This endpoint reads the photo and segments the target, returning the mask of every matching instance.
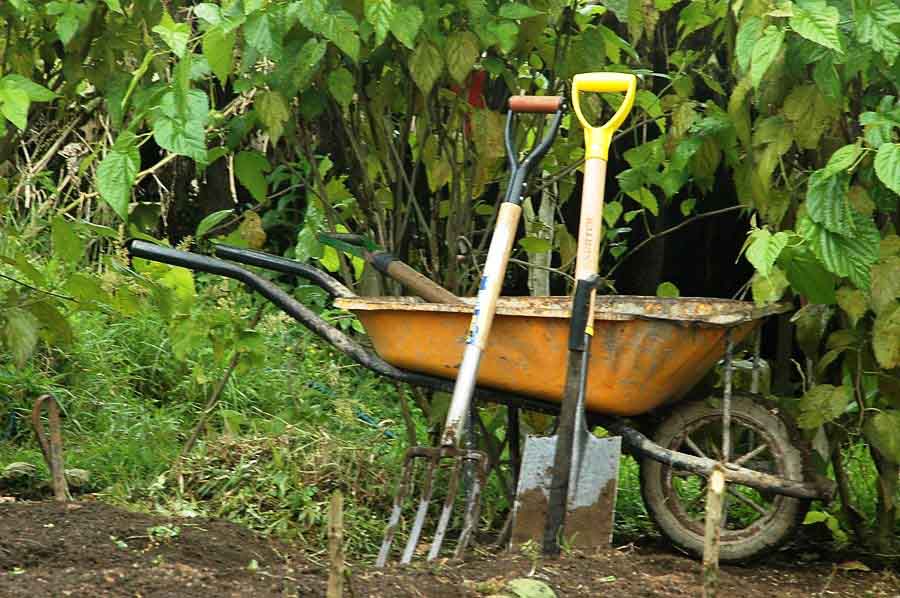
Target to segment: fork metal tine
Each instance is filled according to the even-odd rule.
[[[461,459],[456,461],[449,478],[448,491],[430,550],[426,561],[433,561],[438,555],[451,517],[457,491],[461,471],[464,460]]]
[[[437,469],[438,459],[432,456],[428,468],[425,480],[425,485],[422,492],[414,521],[410,531],[409,537],[401,558],[400,564],[408,564],[411,560],[414,553],[422,531],[433,491],[435,474]]]
[[[387,561],[396,530],[401,517],[403,504],[409,491],[414,465],[414,455],[410,449],[405,456],[404,461],[404,469],[398,489],[396,494],[391,514],[385,534],[376,562],[376,567],[384,567]]]

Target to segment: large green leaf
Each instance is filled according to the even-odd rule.
[[[853,231],[853,220],[848,195],[850,176],[843,171],[830,176],[826,168],[815,172],[809,178],[806,197],[806,209],[810,218],[833,232],[844,235],[851,235]]]
[[[852,211],[853,225],[853,236],[845,236],[832,232],[820,224],[807,219],[802,219],[798,228],[802,235],[809,240],[814,252],[828,270],[839,276],[847,276],[859,289],[870,290],[870,267],[878,260],[880,236],[872,219]]]
[[[775,302],[781,299],[787,289],[790,285],[785,273],[775,265],[771,270],[768,276],[763,276],[758,272],[753,275],[751,282],[751,290],[755,303],[760,306]]]
[[[287,101],[278,91],[267,91],[260,94],[254,103],[254,106],[260,121],[264,126],[272,139],[276,143],[283,133],[284,127],[290,116],[290,109]]]
[[[537,16],[544,13],[542,13],[525,4],[513,2],[509,2],[502,5],[499,10],[499,16],[504,18],[518,20]]]
[[[410,49],[415,48],[415,40],[424,20],[424,16],[422,11],[418,6],[412,5],[408,5],[395,12],[390,27],[392,33],[403,45]]]
[[[0,113],[17,127],[21,130],[25,130],[27,123],[28,112],[30,105],[30,100],[28,94],[24,91],[20,89],[8,88],[2,88],[0,91]]]
[[[900,195],[900,143],[884,143],[878,150],[874,163],[875,171],[879,179],[890,189],[895,193]]]
[[[160,23],[152,29],[154,33],[157,33],[175,55],[180,58],[184,56],[187,49],[187,44],[190,38],[191,28],[189,24],[185,23],[176,23],[165,9]]]
[[[129,131],[125,131],[118,138],[113,146],[101,162],[97,169],[96,180],[98,191],[101,197],[122,220],[127,220],[134,182],[139,171],[141,162],[136,136]]]
[[[477,60],[478,59],[480,47],[478,38],[472,32],[455,32],[448,37],[446,49],[447,63],[447,69],[452,78],[459,83],[463,83]]]
[[[794,135],[798,146],[803,149],[816,149],[821,138],[833,116],[833,109],[814,83],[795,87],[785,100],[783,109],[785,117],[793,123]]]
[[[84,245],[81,239],[76,233],[72,224],[61,216],[57,216],[52,219],[51,224],[51,237],[53,245],[54,254],[67,264],[74,265],[81,261],[84,251]]]
[[[267,159],[261,153],[254,151],[241,151],[235,156],[234,167],[236,176],[240,182],[251,194],[257,202],[264,202],[267,197],[267,182],[264,173],[270,170],[271,166]]]
[[[751,64],[750,71],[751,81],[754,88],[758,88],[763,77],[780,52],[784,42],[785,31],[773,25],[766,27],[756,44],[753,47],[751,55]]]
[[[836,282],[835,275],[825,269],[819,260],[809,251],[803,247],[797,248],[788,246],[783,249],[778,263],[785,271],[792,288],[811,303],[818,304],[833,304],[836,299],[834,290]]]
[[[793,15],[789,20],[790,27],[798,34],[809,40],[838,52],[843,52],[838,33],[839,12],[836,7],[828,5],[825,0],[799,0],[793,7]]]
[[[855,163],[861,151],[859,144],[850,144],[842,147],[835,151],[831,156],[824,170],[829,176],[849,170]]]
[[[737,34],[735,41],[735,55],[738,66],[741,72],[746,72],[750,67],[753,49],[761,36],[763,29],[763,21],[758,17],[754,16],[746,20],[741,26]]]
[[[900,255],[890,255],[882,258],[881,262],[872,267],[872,278],[871,301],[873,309],[878,315],[891,307],[900,296]]]
[[[836,294],[837,303],[843,311],[850,317],[851,325],[856,327],[856,323],[864,316],[868,309],[868,299],[865,293],[857,289],[847,286],[839,288]]]
[[[845,411],[852,398],[852,390],[845,386],[836,387],[829,384],[820,384],[809,390],[799,401],[800,414],[796,421],[802,429],[814,429],[826,423],[833,421],[841,416]]]
[[[371,25],[375,31],[375,45],[378,46],[382,44],[390,30],[395,11],[394,5],[392,0],[365,0],[364,9],[366,21]]]
[[[6,322],[4,334],[7,347],[12,354],[14,364],[19,368],[23,367],[34,351],[37,345],[39,322],[32,313],[16,307],[5,309]]]
[[[202,51],[208,62],[211,70],[223,84],[231,73],[234,58],[235,32],[227,32],[217,27],[209,30],[204,34],[202,42]]]
[[[10,74],[0,78],[0,91],[7,89],[17,89],[25,92],[31,102],[48,102],[54,100],[58,95],[43,86],[17,74]]]
[[[185,102],[179,102],[175,92],[168,92],[161,99],[157,116],[153,123],[153,135],[156,142],[163,148],[173,153],[190,157],[201,163],[205,163],[207,155],[205,127],[209,116],[208,96],[200,90],[190,90],[185,96]]]
[[[900,52],[900,37],[891,30],[900,20],[900,9],[895,0],[858,0],[853,3],[855,11],[856,33],[861,43],[870,47],[881,54],[889,64],[893,64]]]
[[[428,41],[424,41],[417,46],[409,61],[409,67],[412,78],[423,94],[428,94],[441,74],[444,66],[442,55],[438,48]]]
[[[273,17],[266,12],[259,11],[249,16],[243,29],[244,38],[248,46],[264,57],[280,58],[282,54],[281,49],[281,37]]]
[[[763,277],[769,276],[776,261],[789,240],[789,234],[784,232],[771,233],[766,229],[755,229],[749,237],[749,245],[746,252],[747,259]]]
[[[346,109],[353,100],[354,92],[354,77],[346,68],[339,68],[328,74],[328,88],[331,94],[342,108]]]
[[[900,366],[900,302],[895,301],[893,305],[885,309],[877,316],[873,329],[872,343],[875,356],[879,364],[885,369],[892,369]]]
[[[867,417],[863,429],[866,438],[878,451],[884,457],[894,463],[900,463],[900,410],[890,409],[877,412]]]

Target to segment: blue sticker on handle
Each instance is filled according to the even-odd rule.
[[[487,280],[488,280],[486,276],[482,276],[480,283],[479,290],[485,290],[487,287]]]

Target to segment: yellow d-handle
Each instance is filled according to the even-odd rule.
[[[585,136],[585,159],[600,158],[604,160],[608,160],[608,152],[612,139],[613,134],[621,125],[631,110],[635,99],[637,80],[636,75],[620,73],[585,73],[574,76],[572,91],[572,104],[579,120],[584,128]],[[595,127],[588,123],[581,110],[579,92],[595,92],[602,93],[625,92],[625,97],[621,105],[609,121],[601,126]]]

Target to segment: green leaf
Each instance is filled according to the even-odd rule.
[[[196,231],[195,236],[198,240],[203,237],[211,230],[215,229],[218,225],[229,217],[235,211],[232,209],[226,209],[214,212],[203,218],[198,225]]]
[[[813,42],[841,53],[842,49],[838,33],[838,25],[840,18],[838,8],[829,5],[823,0],[800,0],[794,4],[793,15],[789,20],[789,25],[796,33]]]
[[[318,15],[315,19],[314,32],[319,33],[331,41],[354,61],[359,59],[360,41],[357,33],[358,25],[354,17],[349,13],[343,10],[332,11],[327,10]]]
[[[780,52],[783,44],[785,34],[784,30],[771,25],[766,27],[759,39],[752,49],[750,75],[753,88],[758,88],[763,77]]]
[[[617,201],[605,203],[603,210],[603,217],[607,227],[613,227],[621,216],[623,209],[621,202]]]
[[[900,366],[900,303],[894,302],[893,306],[885,309],[877,316],[873,329],[872,343],[876,359],[883,369],[892,369]]]
[[[872,277],[871,299],[872,307],[876,314],[880,314],[891,307],[900,296],[900,255],[884,256],[881,262],[872,267],[871,273]]]
[[[480,47],[478,38],[472,32],[456,32],[450,35],[447,42],[446,51],[448,72],[454,80],[461,84],[464,82],[479,56]]]
[[[259,95],[255,101],[254,106],[260,121],[266,129],[273,141],[276,142],[281,136],[284,129],[284,125],[290,117],[290,110],[286,99],[278,91],[266,91]]]
[[[209,114],[208,96],[200,90],[190,90],[184,96],[185,100],[179,103],[175,92],[168,92],[161,99],[157,116],[153,124],[153,137],[159,146],[173,153],[190,157],[201,163],[205,163],[207,153],[205,128]]]
[[[518,241],[518,245],[522,247],[527,252],[532,254],[545,253],[552,250],[552,245],[549,240],[540,238],[538,237],[531,236],[522,238]]]
[[[829,384],[820,384],[809,390],[800,400],[800,414],[796,421],[801,429],[813,429],[817,428],[825,423],[833,421],[840,417],[845,411],[847,406],[852,399],[852,392],[847,386],[836,387]]]
[[[830,231],[843,235],[849,235],[853,233],[853,222],[850,205],[848,199],[848,193],[850,176],[844,172],[828,176],[827,168],[814,172],[809,178],[806,197],[806,208],[810,218],[814,221],[821,224]]]
[[[220,6],[210,3],[199,3],[194,8],[194,14],[202,20],[209,24],[210,26],[215,27],[222,23],[222,15]]]
[[[881,54],[889,64],[893,64],[900,52],[900,38],[890,29],[900,21],[900,9],[894,0],[860,0],[854,3],[856,22],[856,32],[859,42]]]
[[[261,153],[254,151],[241,151],[235,157],[234,163],[235,173],[241,184],[249,191],[256,201],[261,203],[265,201],[267,197],[267,182],[264,173],[270,170],[271,166],[266,158]]]
[[[741,25],[735,40],[735,53],[737,64],[741,72],[746,72],[750,67],[753,49],[762,35],[763,26],[763,22],[759,17],[753,16]]]
[[[82,25],[87,23],[94,8],[94,4],[83,4],[72,1],[53,1],[46,5],[47,14],[57,16],[55,23],[54,28],[63,44],[67,45],[75,36]]]
[[[20,89],[6,88],[0,89],[0,113],[22,131],[26,130],[28,112],[30,105],[30,100],[28,94],[24,91]]]
[[[346,68],[340,68],[330,72],[328,76],[328,88],[331,94],[342,108],[346,110],[352,101],[354,94],[354,85],[355,83],[353,75]]]
[[[498,46],[503,53],[509,53],[515,48],[518,42],[519,26],[515,23],[511,21],[499,21],[489,25],[488,29],[497,40]]]
[[[880,411],[866,418],[863,431],[866,438],[878,451],[884,457],[894,463],[900,463],[900,410],[891,409]]]
[[[556,598],[556,594],[550,586],[545,582],[529,578],[517,578],[509,581],[506,585],[510,593],[517,598]]]
[[[37,319],[39,326],[39,335],[48,342],[60,345],[64,345],[70,343],[74,336],[72,328],[67,318],[60,312],[57,302],[50,300],[44,300],[28,305],[27,310]]]
[[[509,2],[501,6],[498,13],[500,17],[514,20],[525,19],[543,14],[543,13],[526,5],[513,2]]]
[[[831,156],[824,170],[826,176],[830,176],[836,174],[844,172],[850,169],[856,161],[861,151],[860,145],[854,144],[850,144],[842,147],[835,151]]]
[[[788,233],[778,232],[773,235],[766,229],[755,229],[749,237],[750,244],[746,252],[747,259],[762,276],[766,277],[770,275],[777,259],[788,242],[789,238]]]
[[[857,289],[847,286],[839,288],[836,294],[836,299],[839,306],[847,313],[850,318],[852,327],[863,317],[868,309],[868,300],[865,293]]]
[[[124,131],[117,139],[113,146],[101,162],[97,169],[96,180],[98,191],[101,197],[123,221],[127,221],[132,194],[132,189],[140,168],[141,161],[136,137],[131,131]]]
[[[185,23],[176,23],[165,9],[160,24],[154,27],[152,31],[158,34],[164,42],[172,51],[179,58],[183,57],[187,49],[187,44],[190,38],[191,28],[189,24]]]
[[[642,187],[635,192],[629,192],[626,194],[642,206],[651,212],[654,216],[658,216],[659,212],[658,202],[654,194],[650,190],[645,187]]]
[[[900,194],[900,143],[885,143],[879,148],[874,162],[875,172],[884,185],[896,194]]]
[[[37,345],[39,324],[34,315],[29,312],[15,307],[6,309],[6,324],[4,332],[7,347],[12,354],[14,364],[21,369],[33,353]]]
[[[202,41],[202,51],[207,60],[212,71],[224,85],[232,71],[234,59],[234,50],[236,35],[235,31],[227,32],[217,27],[209,30],[204,34]]]
[[[327,50],[327,43],[319,40],[313,37],[306,41],[301,48],[293,66],[293,70],[291,74],[291,83],[294,90],[304,90],[309,84]]]
[[[821,263],[811,252],[804,248],[793,248],[789,246],[784,248],[778,263],[785,271],[792,288],[810,302],[814,304],[832,304],[836,301],[835,292],[835,276],[823,267]]]
[[[809,240],[815,254],[828,270],[839,276],[847,276],[861,290],[870,290],[870,267],[878,260],[880,235],[871,218],[864,216],[853,211],[853,236],[844,236],[830,231],[823,226],[808,219],[801,220],[799,232]]]
[[[656,293],[656,297],[672,298],[676,298],[680,297],[680,291],[676,285],[670,282],[664,282],[657,286]]]
[[[794,133],[798,147],[804,149],[816,149],[820,138],[827,128],[832,118],[832,107],[814,84],[808,84],[794,88],[786,99],[783,108],[785,117],[794,124]]]
[[[124,15],[125,14],[120,4],[120,0],[105,0],[105,4],[106,3],[110,10],[116,13]]]
[[[281,39],[277,27],[272,18],[267,12],[256,12],[249,16],[243,28],[243,33],[246,44],[262,56],[279,58],[281,55]]]
[[[784,272],[776,266],[771,269],[769,276],[763,276],[757,271],[751,279],[751,288],[753,297],[756,304],[762,306],[780,300],[786,290],[789,286],[789,282]]]
[[[31,102],[48,102],[54,100],[58,95],[43,86],[17,74],[9,74],[0,79],[0,93],[4,89],[17,89],[25,92]]]
[[[392,0],[365,0],[364,9],[366,21],[375,29],[375,46],[380,46],[384,41],[391,28],[391,24],[393,20],[395,12],[394,6]]]
[[[841,80],[833,61],[829,59],[817,61],[814,70],[813,77],[815,82],[819,89],[826,98],[832,102],[838,102],[843,94],[843,89]]]
[[[424,15],[419,7],[412,5],[408,5],[395,12],[390,28],[396,39],[409,49],[415,48],[415,40],[424,20]]]
[[[75,232],[73,225],[63,217],[58,216],[53,218],[51,225],[51,236],[54,254],[63,260],[63,262],[71,266],[75,265],[80,262],[84,252],[84,245],[81,239]]]
[[[428,41],[420,43],[410,58],[409,63],[410,74],[417,85],[424,95],[428,94],[443,71],[443,61],[442,56],[438,48]]]

